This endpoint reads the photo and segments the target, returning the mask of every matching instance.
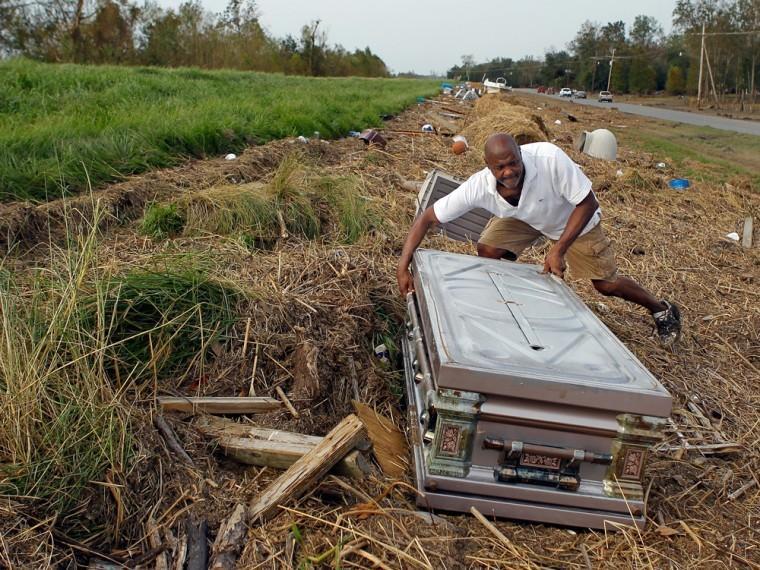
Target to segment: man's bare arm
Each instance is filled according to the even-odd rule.
[[[566,266],[564,257],[568,249],[577,238],[596,211],[599,205],[594,195],[593,191],[589,191],[588,195],[576,206],[568,219],[565,229],[559,239],[549,251],[545,259],[544,268],[544,272],[549,272],[553,273],[559,277],[564,277],[564,273]]]
[[[439,223],[434,211],[433,207],[428,207],[414,222],[410,229],[404,244],[397,268],[397,278],[399,289],[402,295],[405,296],[414,290],[413,281],[409,269],[413,254],[424,238],[429,228],[434,224]]]

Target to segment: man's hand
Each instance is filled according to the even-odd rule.
[[[544,264],[543,273],[552,273],[560,278],[564,279],[564,273],[566,269],[566,265],[564,253],[555,245],[549,251],[546,256]]]
[[[408,269],[406,270],[397,270],[397,279],[400,293],[405,299],[407,294],[414,291],[414,285],[412,276]]]

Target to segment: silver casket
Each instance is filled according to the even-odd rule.
[[[615,524],[645,525],[643,478],[648,448],[657,441],[671,411],[671,397],[660,383],[560,279],[540,273],[542,267],[430,250],[417,250],[412,265],[416,293],[408,295],[408,316],[403,348],[419,506],[465,512],[474,506],[486,515],[583,527],[614,528]]]

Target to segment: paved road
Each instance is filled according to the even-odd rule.
[[[615,107],[621,112],[650,117],[662,120],[678,122],[700,126],[707,126],[719,129],[760,136],[760,121],[739,120],[704,114],[680,111],[625,103],[600,103],[595,100],[571,99],[560,98],[556,95],[537,94],[535,89],[525,89],[521,88],[514,91],[534,94],[559,101],[571,101],[577,104],[606,108]]]

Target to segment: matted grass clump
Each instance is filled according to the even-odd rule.
[[[308,136],[318,130],[324,138],[344,137],[349,131],[380,125],[382,115],[396,113],[415,102],[417,96],[430,95],[438,89],[434,80],[347,78],[316,78],[224,70],[217,71],[38,63],[26,60],[0,61],[0,201],[47,200],[158,167],[171,166],[190,157],[205,157],[237,151],[248,145],[301,134]]]
[[[105,328],[103,335],[108,345],[106,367],[117,382],[153,377],[158,378],[170,374],[182,376],[193,364],[202,364],[216,342],[224,336],[236,320],[235,305],[243,296],[238,289],[209,277],[202,269],[191,267],[187,269],[140,268],[109,280],[95,299],[96,303],[88,314],[91,319],[97,317],[100,310],[107,320],[99,324]]]
[[[207,234],[222,235],[241,235],[251,242],[264,242],[291,235],[312,239],[320,235],[329,234],[342,243],[354,243],[380,223],[381,216],[373,208],[369,198],[362,194],[362,180],[354,174],[330,175],[304,163],[302,155],[292,154],[285,157],[269,180],[236,185],[224,185],[189,193],[169,204],[153,204],[146,211],[140,227],[140,232],[157,240],[176,235],[195,236]]]

